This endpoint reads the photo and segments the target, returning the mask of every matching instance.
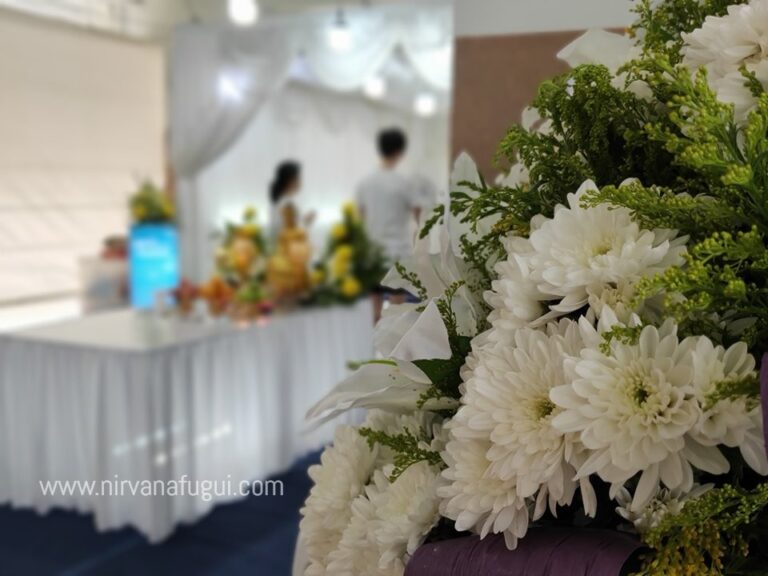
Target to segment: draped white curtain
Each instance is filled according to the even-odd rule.
[[[453,77],[453,14],[451,10],[435,10],[428,12],[418,12],[413,17],[406,20],[402,29],[401,43],[406,56],[420,76],[436,89],[447,93],[452,89]]]
[[[360,88],[368,78],[377,73],[391,56],[400,38],[399,26],[394,25],[382,14],[350,20],[355,24],[349,26],[351,37],[351,48],[342,54],[334,50],[327,41],[327,27],[321,24],[311,28],[307,37],[307,47],[304,51],[305,60],[318,82],[332,89],[343,91],[351,91]]]
[[[302,56],[314,79],[320,84],[338,91],[351,91],[361,88],[369,78],[380,71],[398,48],[402,49],[418,76],[437,90],[447,92],[450,88],[452,32],[450,6],[425,9],[397,7],[382,10],[352,9],[346,13],[352,40],[350,51],[338,53],[329,46],[327,32],[334,22],[332,13],[269,23],[250,30],[194,25],[179,29],[172,40],[170,80],[171,155],[177,175],[177,198],[181,227],[183,274],[193,280],[201,280],[200,260],[209,241],[197,182],[199,175],[237,141],[254,116],[267,101],[282,90],[296,57]]]
[[[257,110],[283,87],[295,53],[294,37],[274,28],[261,30],[255,35],[194,26],[180,30],[175,36],[171,53],[171,152],[177,178],[177,192],[180,210],[182,249],[182,268],[188,277],[198,279],[197,256],[207,240],[200,219],[199,201],[196,180],[200,173],[213,162],[237,140]]]
[[[452,84],[452,67],[453,49],[452,12],[448,7],[433,7],[422,9],[397,7],[377,13],[365,8],[347,11],[352,47],[348,52],[340,54],[332,49],[327,41],[327,22],[311,22],[304,46],[306,61],[319,83],[336,90],[349,91],[359,89],[367,79],[379,72],[396,49],[401,48],[414,68],[418,76],[436,90],[443,92],[450,91]]]

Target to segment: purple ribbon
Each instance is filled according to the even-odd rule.
[[[491,536],[481,541],[477,535],[423,545],[414,555],[406,568],[404,576],[619,576],[626,563],[642,546],[638,540],[626,534],[610,530],[596,530],[573,528],[532,528],[515,551],[508,551],[502,536]]]
[[[768,353],[765,353],[762,359],[760,375],[761,391],[761,400],[763,419],[763,426],[765,446],[767,453],[768,451]]]

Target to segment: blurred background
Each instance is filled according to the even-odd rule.
[[[357,256],[377,242],[371,211],[360,205],[362,182],[383,169],[379,133],[394,129],[408,139],[396,168],[409,183],[415,211],[406,239],[449,193],[451,165],[460,152],[470,152],[486,180],[497,178],[507,167],[494,164],[495,145],[535,96],[537,84],[568,67],[556,58],[558,50],[589,28],[624,29],[633,19],[626,0],[360,0],[0,0],[0,437],[0,575],[99,574],[290,574],[299,508],[310,487],[306,469],[330,435],[329,429],[306,435],[303,413],[348,374],[346,363],[375,357],[372,332],[380,278],[369,260],[344,262],[338,246],[353,245]],[[286,498],[224,498],[188,505],[165,499],[43,497],[37,481],[125,477],[168,481],[188,472],[192,477],[281,478],[286,484]],[[290,209],[273,200],[279,165],[288,159],[300,165],[300,179],[289,181]],[[350,232],[367,225],[372,238]],[[334,277],[338,265],[352,268]]]

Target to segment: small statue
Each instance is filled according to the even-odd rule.
[[[311,249],[307,236],[306,231],[299,227],[296,209],[292,204],[286,204],[282,209],[282,217],[283,227],[278,233],[276,249],[274,255],[270,258],[267,269],[267,280],[275,299],[284,301],[298,299],[309,291],[311,287],[309,271],[309,264],[311,257]]]

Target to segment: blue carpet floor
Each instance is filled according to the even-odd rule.
[[[30,511],[11,510],[8,506],[0,506],[0,576],[290,576],[295,541],[298,533],[299,510],[311,487],[306,469],[320,458],[318,454],[313,454],[298,462],[291,470],[278,477],[284,483],[284,496],[279,498],[252,497],[236,503],[220,506],[194,526],[181,528],[163,544],[151,546],[137,531],[129,529],[106,533],[96,533],[91,517],[67,512],[55,512],[42,516]]]

